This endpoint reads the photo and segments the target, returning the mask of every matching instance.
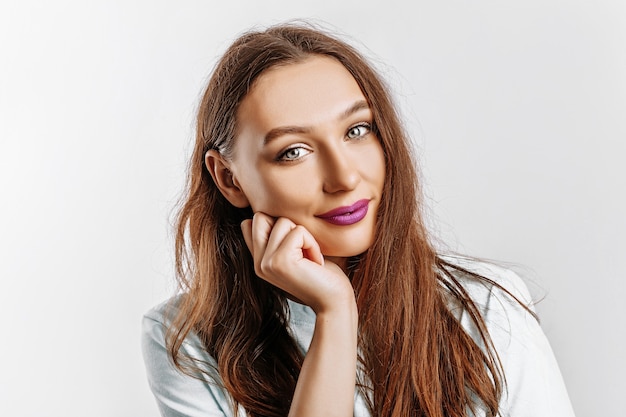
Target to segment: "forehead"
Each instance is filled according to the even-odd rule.
[[[313,56],[301,62],[276,67],[266,71],[256,80],[247,96],[242,100],[238,113],[238,125],[242,128],[251,123],[262,129],[269,129],[279,126],[288,125],[309,126],[335,119],[356,101],[365,100],[363,93],[350,72],[338,61],[331,57]]]

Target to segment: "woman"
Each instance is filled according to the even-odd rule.
[[[143,347],[150,384],[164,416],[335,416],[573,416],[555,360],[533,314],[525,287],[512,272],[475,262],[438,256],[431,244],[420,212],[419,191],[410,145],[382,82],[365,60],[350,46],[313,28],[281,25],[241,36],[226,52],[213,72],[199,108],[196,145],[191,160],[188,195],[179,215],[176,241],[177,271],[183,293],[146,314]]]

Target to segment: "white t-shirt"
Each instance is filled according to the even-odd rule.
[[[469,277],[461,276],[455,273],[473,300],[480,309],[495,347],[502,363],[506,379],[506,389],[500,403],[501,417],[574,417],[573,411],[556,361],[549,344],[536,319],[514,300],[497,288]],[[183,374],[172,364],[165,347],[166,311],[176,306],[176,297],[155,307],[144,316],[143,323],[142,346],[149,384],[156,398],[162,417],[229,417],[234,415],[229,394],[219,384],[220,379],[216,372],[210,379],[200,380]],[[490,264],[454,261],[461,266],[485,276],[497,282],[525,303],[531,303],[528,290],[520,278],[513,272]],[[302,351],[306,352],[312,338],[315,322],[315,314],[309,307],[289,301],[290,313],[289,327]],[[189,334],[181,347],[184,353],[214,366],[216,362],[204,350],[198,337],[194,334]],[[450,308],[468,333],[478,342],[479,338],[477,329],[459,303],[451,301]],[[370,416],[363,399],[357,391],[355,395],[354,417]],[[240,407],[239,416],[246,416],[245,411]]]

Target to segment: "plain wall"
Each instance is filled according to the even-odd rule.
[[[347,34],[378,63],[392,87],[416,143],[434,230],[450,248],[473,255],[517,263],[537,296],[545,297],[538,308],[579,417],[621,415],[618,399],[626,392],[624,342],[626,246],[626,171],[623,163],[626,146],[626,4],[622,1],[417,1],[413,2],[317,1],[307,5],[289,1],[240,2],[95,1],[4,1],[0,6],[0,306],[2,329],[0,352],[0,415],[20,417],[71,416],[157,416],[157,410],[146,383],[139,342],[141,314],[174,292],[170,220],[174,204],[183,185],[186,161],[193,135],[193,117],[199,94],[217,57],[242,30],[297,17],[321,19],[335,30]]]

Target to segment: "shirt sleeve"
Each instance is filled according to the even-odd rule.
[[[230,402],[216,382],[200,374],[197,378],[185,374],[175,367],[168,354],[165,344],[165,327],[160,316],[154,310],[144,316],[142,326],[142,349],[149,385],[156,399],[162,417],[226,417],[232,415]],[[188,354],[210,364],[213,360],[200,349],[199,340],[195,340],[194,336],[190,335],[181,348]]]
[[[483,297],[477,296],[491,337],[502,364],[506,380],[506,388],[501,401],[501,416],[506,417],[573,417],[574,413],[556,360],[549,343],[536,318],[519,303],[500,289],[494,286]],[[518,275],[508,270],[502,269],[496,271],[495,280],[519,299],[524,304],[531,306],[531,298],[526,286]],[[493,278],[487,271],[484,275]],[[485,294],[484,286],[482,293]]]

